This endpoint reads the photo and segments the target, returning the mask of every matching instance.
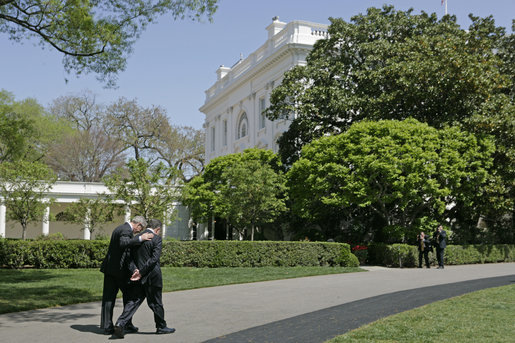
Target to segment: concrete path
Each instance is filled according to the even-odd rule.
[[[488,287],[488,280],[471,281],[481,279],[503,280],[503,284],[513,284],[515,280],[515,263],[449,266],[443,270],[431,269],[389,269],[378,267],[370,267],[368,272],[311,277],[208,288],[168,293],[163,297],[168,325],[177,329],[176,333],[169,335],[155,335],[152,313],[144,303],[135,316],[134,322],[140,329],[139,334],[126,334],[124,342],[174,342],[191,343],[211,341],[216,342],[284,342],[268,337],[261,340],[241,340],[247,334],[266,334],[266,329],[290,319],[307,318],[301,316],[316,316],[308,320],[315,326],[320,325],[313,318],[324,320],[324,315],[339,308],[344,305],[351,306],[360,300],[374,303],[378,301],[391,302],[392,297],[399,298],[399,292],[440,285],[444,294],[458,294]],[[79,343],[108,342],[111,338],[102,334],[98,326],[100,319],[100,302],[96,302],[48,309],[0,315],[0,336],[2,342],[74,342]],[[115,319],[122,312],[119,299],[115,312]],[[367,320],[376,320],[364,314]],[[302,342],[293,338],[292,342]]]

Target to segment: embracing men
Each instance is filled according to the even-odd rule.
[[[152,239],[144,241],[140,246],[133,246],[130,250],[130,254],[131,258],[128,262],[128,268],[132,275],[130,279],[132,283],[127,301],[124,305],[123,311],[118,319],[114,328],[114,336],[118,338],[123,338],[131,324],[132,318],[138,308],[146,297],[148,306],[153,311],[157,334],[167,334],[175,332],[175,328],[168,328],[164,316],[164,309],[162,301],[162,293],[163,283],[160,265],[160,259],[162,247],[162,239],[160,235],[162,224],[159,220],[151,219],[145,232],[139,235],[153,235]]]
[[[139,246],[142,242],[147,241],[153,238],[153,234],[145,232],[144,234],[137,236],[133,236],[145,229],[147,225],[145,218],[141,216],[136,216],[130,221],[119,226],[113,231],[106,256],[101,265],[101,272],[104,273],[104,279],[100,327],[104,330],[104,334],[112,334],[114,330],[112,319],[117,294],[120,289],[123,295],[123,303],[126,304],[128,300],[129,289],[128,278],[131,276],[126,268],[129,258],[129,247]],[[129,321],[125,330],[135,332],[139,330]]]

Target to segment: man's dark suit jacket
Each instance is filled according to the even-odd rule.
[[[434,235],[435,246],[440,249],[442,249],[446,248],[446,236],[447,238],[446,232],[447,231],[443,230],[438,235],[438,231],[435,232]],[[439,235],[439,239],[438,237]]]
[[[140,244],[138,236],[134,237],[132,228],[129,223],[126,222],[115,229],[112,234],[107,254],[101,266],[101,272],[120,278],[123,277],[127,277],[128,272],[125,268],[127,260],[129,257],[129,250],[126,248]]]
[[[131,249],[132,261],[130,269],[133,271],[139,269],[141,276],[141,284],[162,288],[163,282],[159,259],[160,260],[162,245],[162,240],[161,236],[154,234],[154,236],[151,240],[143,242],[139,247]],[[153,233],[148,229],[142,233],[148,232]]]

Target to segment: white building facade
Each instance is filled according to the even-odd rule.
[[[242,59],[231,68],[222,66],[217,70],[217,82],[206,91],[205,103],[199,110],[205,114],[204,126],[206,133],[205,154],[207,163],[215,157],[243,151],[248,148],[259,148],[270,149],[274,152],[278,152],[277,140],[290,124],[290,118],[280,119],[272,122],[264,117],[263,112],[269,105],[269,101],[272,90],[281,83],[284,73],[296,65],[305,65],[307,56],[316,41],[327,37],[327,25],[302,21],[282,22],[276,17],[266,29],[268,33],[268,38],[264,44],[246,58]]]

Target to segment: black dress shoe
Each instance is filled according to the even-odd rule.
[[[125,327],[124,329],[125,333],[137,333],[139,330],[139,328],[134,326],[133,324],[130,324],[126,326]]]
[[[124,328],[120,326],[116,325],[114,328],[114,332],[113,335],[118,338],[124,338]]]
[[[163,327],[165,328],[158,328],[156,332],[156,334],[170,334],[175,332],[176,330],[173,328]]]
[[[104,329],[104,331],[103,331],[105,335],[112,335],[114,333],[114,329],[115,328],[112,327]]]

